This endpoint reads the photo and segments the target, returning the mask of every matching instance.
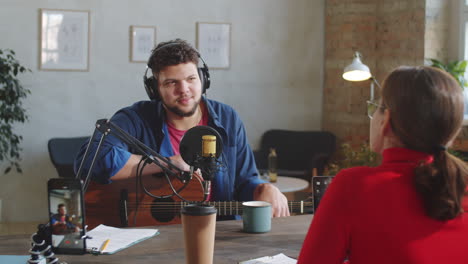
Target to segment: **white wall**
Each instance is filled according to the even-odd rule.
[[[252,148],[256,148],[262,133],[271,128],[278,128],[302,130],[321,129],[324,44],[324,0],[185,0],[7,0],[0,0],[0,47],[15,49],[21,63],[32,69],[33,73],[21,77],[22,84],[33,92],[26,101],[30,121],[23,125],[17,125],[16,130],[23,135],[23,174],[12,173],[0,176],[0,200],[2,200],[2,222],[23,221],[45,221],[47,214],[46,181],[58,175],[50,162],[47,150],[47,140],[53,137],[81,136],[91,134],[94,123],[97,119],[111,116],[116,110],[146,97],[142,83],[142,77],[145,67],[144,63],[129,63],[129,25],[152,25],[157,27],[157,41],[165,41],[179,37],[195,44],[195,25],[197,21],[231,23],[231,67],[227,70],[211,70],[212,84],[208,96],[233,106],[243,118]],[[39,8],[91,10],[90,55],[90,67],[88,72],[38,71]]]

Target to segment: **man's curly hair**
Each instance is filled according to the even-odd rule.
[[[178,64],[191,62],[198,66],[199,55],[197,51],[187,42],[181,39],[170,40],[172,41],[163,42],[159,43],[153,51],[148,61],[148,66],[152,71],[154,76],[157,78],[161,70],[168,66],[178,65]]]

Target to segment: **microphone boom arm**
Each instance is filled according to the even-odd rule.
[[[96,160],[101,148],[104,138],[110,134],[114,136],[135,150],[140,154],[162,169],[164,173],[178,178],[184,183],[191,178],[191,174],[184,171],[175,165],[167,158],[161,155],[147,146],[137,139],[129,134],[125,131],[111,122],[109,119],[100,119],[96,121],[95,129],[90,139],[76,175],[76,179],[80,179],[85,161],[89,159],[89,151],[90,147],[93,143],[93,141],[96,137],[98,131],[102,133],[102,134],[85,178],[83,186],[83,191],[86,192],[90,179],[91,174]],[[162,160],[166,165],[161,164]],[[178,177],[179,173],[182,177]]]

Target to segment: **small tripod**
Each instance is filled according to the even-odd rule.
[[[39,257],[42,255],[45,257],[48,264],[52,264],[59,263],[55,255],[52,251],[51,242],[51,229],[49,224],[39,224],[37,233],[34,233],[31,237],[31,247],[30,251],[31,257],[28,261],[28,263],[33,264],[39,264],[43,259]],[[64,264],[66,263],[61,263]]]

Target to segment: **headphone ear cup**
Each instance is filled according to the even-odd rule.
[[[202,93],[205,93],[206,91],[210,86],[210,76],[207,68],[205,67],[201,67],[203,68],[198,68],[198,72],[200,80],[201,80],[202,88]]]
[[[149,78],[145,76],[144,79],[144,84],[146,92],[150,100],[159,100],[158,88],[157,85],[158,83],[154,76],[149,77]]]
[[[203,73],[203,69],[202,68],[198,68],[198,73],[201,83],[202,89],[202,93],[205,93],[206,92],[205,81],[205,77]]]

